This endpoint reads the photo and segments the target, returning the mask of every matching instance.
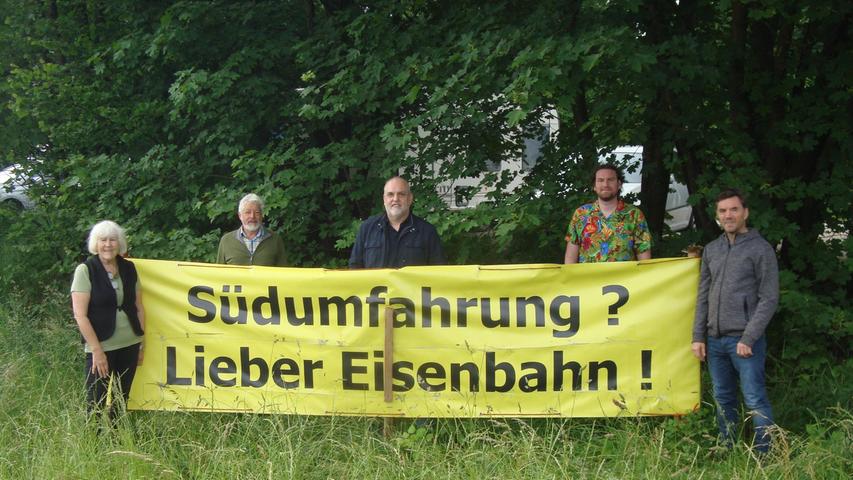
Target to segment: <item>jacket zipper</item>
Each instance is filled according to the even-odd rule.
[[[717,296],[716,328],[717,334],[718,337],[723,335],[720,328],[720,312],[722,296],[721,294],[723,289],[722,287],[725,283],[725,278],[728,264],[729,256],[733,246],[731,243],[729,243],[727,238],[725,238],[727,248],[722,272],[721,273],[720,284],[719,282],[720,289]]]

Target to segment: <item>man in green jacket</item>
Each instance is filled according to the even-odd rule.
[[[241,227],[234,231],[226,233],[220,240],[217,257],[218,264],[276,266],[287,266],[284,241],[274,232],[263,227],[263,201],[259,196],[253,193],[249,193],[240,200],[238,207],[238,217],[241,222]]]

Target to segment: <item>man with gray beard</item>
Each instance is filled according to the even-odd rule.
[[[249,193],[240,200],[238,207],[238,217],[241,222],[241,227],[234,231],[226,233],[220,240],[216,263],[236,265],[287,266],[286,254],[283,240],[274,232],[263,227],[263,201],[259,196],[253,193]]]
[[[350,269],[373,268],[399,268],[409,266],[442,265],[446,263],[440,239],[434,226],[412,213],[411,209],[414,198],[407,180],[399,176],[394,176],[387,180],[383,189],[383,201],[385,212],[368,218],[359,229],[351,253],[349,263]]]

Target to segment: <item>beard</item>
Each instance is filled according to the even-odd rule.
[[[386,208],[386,213],[389,219],[396,220],[401,220],[405,219],[408,215],[409,211],[406,207],[402,206],[390,206]]]
[[[618,194],[613,192],[609,192],[607,193],[597,194],[599,200],[606,201],[610,201],[616,198]]]
[[[243,230],[247,232],[252,232],[252,233],[256,232],[260,229],[261,225],[260,222],[251,222],[253,223],[248,223],[243,225]]]

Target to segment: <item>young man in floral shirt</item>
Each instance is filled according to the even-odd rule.
[[[640,209],[633,205],[625,203],[619,196],[624,177],[618,167],[611,164],[605,164],[597,167],[594,173],[594,190],[598,198],[595,202],[582,205],[574,212],[566,236],[567,244],[564,263],[607,262],[651,259],[651,235],[643,213]]]

